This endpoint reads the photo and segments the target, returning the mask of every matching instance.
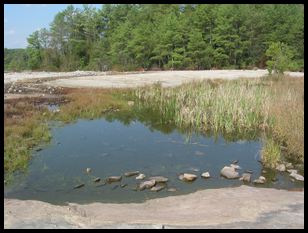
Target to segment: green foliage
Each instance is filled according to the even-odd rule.
[[[266,54],[269,58],[269,59],[266,63],[268,67],[268,70],[270,74],[274,71],[274,73],[279,74],[283,74],[283,72],[289,68],[291,64],[294,68],[294,64],[296,67],[296,64],[292,63],[292,59],[294,55],[290,48],[286,45],[283,43],[279,42],[275,42],[270,44],[268,49],[266,50]]]
[[[27,56],[22,56],[23,60],[5,59],[5,70],[23,69],[26,62],[26,68],[31,69],[59,70],[90,69],[98,70],[117,69],[121,71],[141,68],[180,69],[243,68],[259,67],[264,68],[266,64],[266,51],[271,43],[281,42],[289,47],[293,55],[286,60],[292,59],[287,68],[291,70],[304,70],[304,6],[297,4],[259,4],[255,5],[235,4],[111,4],[104,4],[100,10],[85,4],[82,9],[75,8],[71,5],[64,10],[56,14],[49,29],[42,29],[31,34],[28,39],[28,45]],[[269,67],[274,66],[270,59]]]

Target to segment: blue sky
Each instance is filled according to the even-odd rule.
[[[65,9],[69,4],[4,4],[4,48],[26,48],[27,44],[27,37],[36,30],[43,28],[48,28],[57,13]],[[102,4],[88,4],[97,8],[101,8]],[[71,4],[78,8],[82,8],[82,4]]]

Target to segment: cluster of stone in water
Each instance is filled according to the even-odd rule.
[[[254,171],[246,170],[241,177],[238,171],[241,167],[237,164],[239,160],[235,160],[228,166],[223,167],[220,172],[221,176],[228,179],[238,179],[244,182],[249,183],[251,180],[251,175]],[[145,189],[149,189],[153,191],[157,192],[165,188],[168,181],[168,178],[161,176],[153,176],[155,177],[150,177],[145,181],[141,182],[134,190],[137,191],[138,189],[141,191]],[[297,170],[291,169],[287,170],[286,167],[291,168],[293,166],[289,164],[286,166],[283,164],[279,164],[275,169],[281,172],[289,171],[291,177],[300,181],[304,181],[304,177],[298,174]],[[186,173],[182,173],[184,174],[180,174],[178,178],[182,181],[191,182],[196,180],[198,176],[194,174]],[[123,173],[125,177],[129,177],[136,176],[136,180],[142,180],[146,178],[146,176],[138,171],[134,171],[130,172]],[[122,176],[110,176],[101,184],[96,187],[104,186],[107,183],[119,182],[122,180]],[[266,178],[263,176],[259,176],[259,178],[254,180],[253,179],[253,183],[258,184],[263,184],[266,182]],[[209,172],[205,172],[201,174],[201,177],[206,179],[211,177]],[[101,178],[97,177],[93,179],[93,182],[97,183],[101,181]],[[75,186],[74,189],[80,188],[86,185],[83,183]],[[90,173],[92,168],[87,168],[85,173]],[[127,184],[121,184],[121,188],[127,187]],[[167,190],[170,191],[176,191],[175,187]],[[117,188],[119,186],[115,186],[113,189]]]

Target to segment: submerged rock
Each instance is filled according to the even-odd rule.
[[[283,164],[279,164],[276,166],[276,170],[277,170],[281,172],[287,171],[286,170],[286,166]]]
[[[79,185],[74,186],[74,189],[77,189],[82,187],[86,185],[83,183],[81,184],[77,184]]]
[[[98,177],[93,180],[94,182],[98,182],[102,179]]]
[[[234,169],[236,168],[232,167],[225,166],[220,172],[221,176],[222,176],[228,179],[234,179],[239,178],[239,173]]]
[[[135,178],[138,180],[143,180],[146,176],[144,174],[140,174]]]
[[[90,173],[91,172],[91,168],[86,168],[86,173]]]
[[[133,172],[128,172],[124,173],[124,175],[125,177],[129,177],[137,175],[141,174],[140,173],[139,171],[131,171]]]
[[[155,180],[148,180],[150,181],[145,181],[140,184],[139,187],[140,190],[149,189],[153,187],[153,185],[154,187],[156,183]]]
[[[253,183],[260,184],[264,184],[266,182],[266,178],[262,176],[258,177],[260,178],[254,180]]]
[[[107,178],[106,181],[108,183],[117,182],[121,181],[122,177],[123,176],[111,176]]]
[[[128,184],[122,184],[121,187],[122,188],[126,187]]]
[[[167,191],[170,192],[176,192],[178,190],[175,188],[168,188]]]
[[[209,172],[205,172],[201,174],[201,177],[206,178],[210,178],[210,173]]]
[[[188,173],[185,173],[179,176],[179,178],[180,180],[185,181],[193,181],[197,179],[197,175]]]
[[[289,173],[296,173],[297,175],[297,170],[295,169],[290,169],[286,171]]]
[[[120,185],[115,185],[116,186],[112,187],[112,190],[114,190],[118,188],[119,186]]]
[[[100,184],[95,186],[96,187],[101,187],[107,184],[105,183],[107,182],[104,182]]]
[[[156,183],[163,183],[168,182],[168,178],[161,176],[156,176],[154,177],[150,177],[149,180],[155,180]]]
[[[279,181],[278,180],[278,178],[275,177],[270,180],[273,182]]]
[[[251,178],[251,174],[249,173],[243,173],[241,178],[238,180],[241,180],[245,182],[250,182]]]
[[[249,173],[252,174],[254,172],[251,170],[245,170],[245,173]]]
[[[304,181],[304,177],[301,175],[294,172],[290,174],[290,177],[292,177],[296,180],[300,181]]]
[[[165,188],[165,186],[163,185],[157,185],[153,187],[149,190],[153,191],[158,192]]]

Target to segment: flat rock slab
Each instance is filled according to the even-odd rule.
[[[243,185],[239,187],[202,190],[187,195],[171,196],[162,198],[152,199],[142,203],[115,204],[99,203],[94,203],[82,205],[70,203],[68,206],[59,206],[40,201],[8,199],[4,199],[4,228],[94,228],[304,228],[304,191],[298,192],[292,192],[285,190],[252,187]]]
[[[74,87],[105,88],[132,88],[140,86],[148,85],[160,82],[163,87],[172,87],[180,85],[184,83],[197,80],[212,79],[229,79],[227,80],[242,78],[259,78],[268,74],[268,70],[204,70],[200,71],[153,71],[138,73],[122,73],[115,75],[101,74],[83,76],[81,75],[75,78],[62,78],[52,81],[50,81],[43,83],[49,86]],[[305,73],[301,72],[284,72],[293,77],[303,77]]]

